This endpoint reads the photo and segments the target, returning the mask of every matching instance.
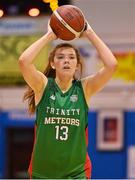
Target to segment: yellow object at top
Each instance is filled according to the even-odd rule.
[[[54,0],[42,0],[46,3],[49,3]]]
[[[50,7],[52,10],[53,11],[57,9],[58,7],[58,0],[42,0],[46,3],[50,3]]]

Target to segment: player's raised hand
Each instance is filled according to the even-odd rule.
[[[57,37],[56,34],[55,34],[50,26],[50,21],[49,19],[47,26],[47,33],[52,35],[52,37],[54,40],[58,38]]]
[[[87,31],[91,31],[92,33],[93,30],[88,21],[86,19],[85,22],[85,26],[84,30],[81,34],[80,39],[82,37],[86,37],[87,35],[86,36]]]

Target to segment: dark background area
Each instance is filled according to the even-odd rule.
[[[3,9],[5,13],[5,16],[20,15],[27,15],[27,11],[31,8],[38,8],[40,9],[41,15],[47,14],[51,14],[51,10],[49,6],[49,3],[46,3],[42,1],[44,0],[1,0],[0,3],[0,9]],[[70,4],[70,0],[59,0],[59,6],[67,4]]]

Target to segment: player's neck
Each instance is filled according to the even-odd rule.
[[[69,90],[72,85],[73,78],[72,80],[71,78],[69,79],[64,78],[66,79],[63,78],[61,79],[57,77],[55,79],[56,84],[58,85],[62,92],[65,92]]]

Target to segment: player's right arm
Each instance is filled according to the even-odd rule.
[[[41,37],[41,38],[36,41],[23,52],[19,58],[19,66],[25,80],[30,87],[34,90],[35,94],[37,94],[45,87],[47,83],[47,79],[43,73],[39,72],[36,68],[34,64],[34,61],[37,56],[41,50],[43,48],[50,42],[55,39],[56,39],[56,37],[52,30],[49,28],[46,34]]]

